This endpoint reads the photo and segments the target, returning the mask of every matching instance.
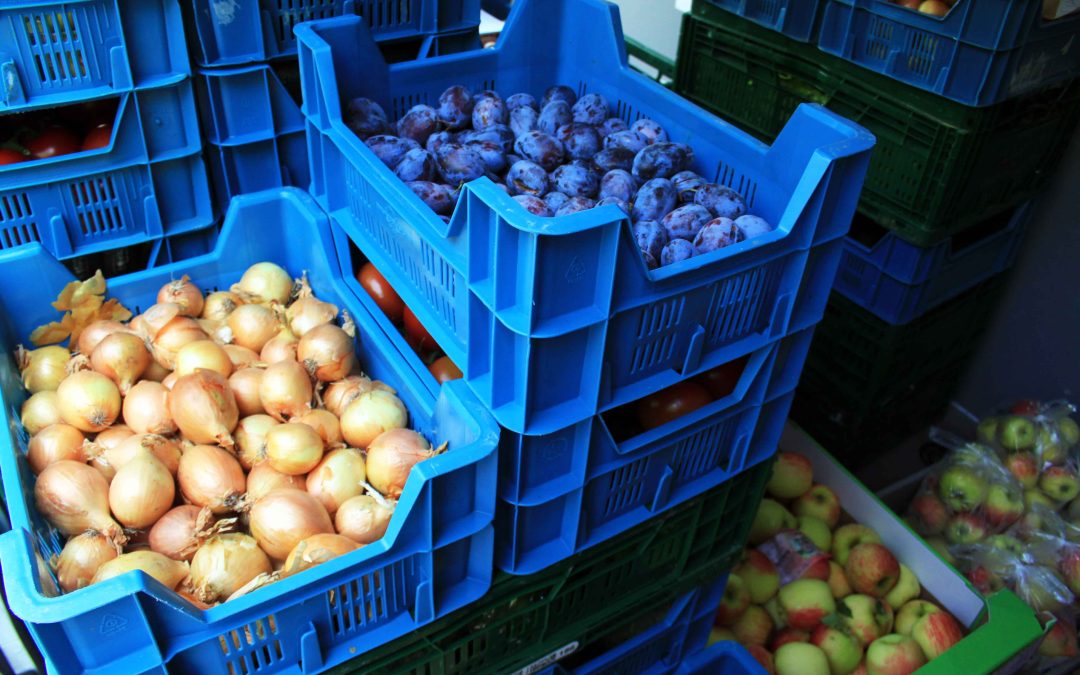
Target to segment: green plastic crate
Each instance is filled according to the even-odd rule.
[[[460,675],[468,673],[508,673],[545,659],[565,656],[565,662],[584,662],[656,623],[670,603],[696,586],[719,577],[737,562],[773,464],[767,461],[695,499],[612,540],[570,558],[542,572],[524,577],[498,573],[490,592],[482,600],[416,632],[340,666],[331,673],[369,673],[412,675]]]
[[[1040,189],[1061,158],[1080,115],[1080,81],[988,107],[971,108],[870,71],[718,9],[703,1],[694,5],[699,16],[684,16],[675,83],[675,91],[762,139],[772,141],[800,102],[817,102],[869,129],[877,138],[859,205],[860,210],[916,245],[929,246],[975,223],[1029,199]]]

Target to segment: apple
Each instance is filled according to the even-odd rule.
[[[917,620],[911,630],[910,636],[919,646],[928,660],[935,659],[963,638],[963,633],[961,627],[952,615],[944,611],[930,613]]]
[[[983,419],[978,424],[976,430],[976,437],[979,442],[989,445],[995,444],[997,436],[999,422],[999,418],[991,416]]]
[[[765,672],[771,675],[775,674],[773,655],[763,647],[759,645],[743,645],[753,658],[761,665]]]
[[[864,594],[854,594],[841,599],[837,603],[837,613],[840,618],[842,628],[846,630],[857,638],[865,646],[889,632],[893,625],[893,611],[884,601]]]
[[[844,597],[853,593],[853,591],[843,569],[837,562],[830,560],[829,565],[830,572],[827,581],[833,594],[834,598],[838,599]]]
[[[895,557],[884,545],[873,542],[859,543],[851,550],[845,565],[845,573],[852,587],[856,592],[879,598],[884,597],[896,584],[900,571],[899,564]]]
[[[731,626],[745,611],[751,601],[749,592],[741,577],[732,572],[729,576],[715,619],[715,624],[719,626]]]
[[[1039,504],[1053,511],[1057,510],[1058,504],[1044,493],[1037,489],[1029,489],[1024,492],[1025,509],[1031,509],[1033,505]]]
[[[1022,556],[1024,549],[1024,545],[1015,536],[1004,534],[996,534],[987,537],[984,542],[996,548],[1006,551],[1017,556]]]
[[[827,583],[816,579],[799,579],[781,588],[778,594],[779,604],[785,615],[787,625],[800,629],[809,631],[816,627],[823,618],[836,610],[836,602]]]
[[[750,530],[749,539],[751,544],[756,545],[770,538],[780,531],[786,529],[795,529],[797,524],[794,516],[784,507],[774,500],[766,498],[761,500]]]
[[[866,652],[867,670],[870,675],[909,675],[926,663],[926,658],[917,642],[909,636],[897,634],[890,634],[879,638],[869,645]]]
[[[790,642],[808,642],[810,636],[809,632],[790,627],[786,627],[775,632],[773,639],[769,645],[769,649],[775,653],[781,646]]]
[[[951,518],[946,528],[945,533],[946,540],[951,544],[968,544],[977,542],[984,538],[987,533],[986,523],[982,518],[970,513],[958,513]]]
[[[880,536],[872,529],[864,525],[852,523],[841,526],[833,534],[833,540],[832,551],[833,559],[841,565],[845,565],[849,554],[852,548],[861,543],[868,542],[881,543]]]
[[[1035,456],[1032,452],[1022,451],[1009,454],[1005,459],[1004,463],[1009,472],[1013,475],[1023,488],[1027,489],[1034,488],[1038,482],[1039,474],[1039,467]]]
[[[1021,399],[1014,402],[1008,411],[1014,415],[1022,415],[1032,417],[1038,415],[1041,411],[1042,407],[1039,401],[1032,399]]]
[[[929,614],[943,611],[940,607],[933,603],[922,599],[917,599],[909,601],[900,607],[896,613],[895,624],[895,632],[905,635],[910,635],[913,627],[918,620]]]
[[[1022,587],[1016,589],[1021,598],[1037,611],[1058,612],[1062,610],[1063,606],[1072,602],[1072,595],[1061,587],[1062,583],[1051,569],[1037,565],[1030,566],[1034,573],[1027,575],[1027,583]]]
[[[736,638],[733,632],[728,627],[712,626],[707,642],[707,646],[722,641],[736,641]]]
[[[1009,451],[1030,450],[1035,444],[1037,437],[1037,431],[1034,421],[1019,415],[1011,415],[1002,419],[999,423],[998,441],[1002,447]]]
[[[777,675],[830,675],[830,668],[828,660],[825,654],[819,647],[806,643],[787,643],[775,652],[774,664]]]
[[[778,596],[772,596],[763,606],[773,623],[774,628],[777,630],[787,627],[787,619],[785,614],[779,603]]]
[[[924,536],[930,536],[942,533],[947,523],[949,516],[948,510],[943,502],[933,494],[928,492],[923,492],[916,496],[912,501],[909,507],[913,528],[920,534]]]
[[[954,512],[970,512],[982,504],[986,497],[987,487],[986,481],[971,468],[961,465],[956,465],[945,470],[940,476],[938,486],[939,495],[947,507]]]
[[[818,549],[824,552],[828,552],[831,548],[832,540],[832,533],[827,523],[817,517],[811,516],[797,516],[798,529],[810,539]]]
[[[829,566],[829,559],[826,557],[820,557],[813,562],[810,566],[806,568],[798,578],[801,579],[814,579],[827,582],[830,573]]]
[[[1035,452],[1043,464],[1063,464],[1068,457],[1068,448],[1059,435],[1055,427],[1043,424],[1039,428],[1037,436]]]
[[[984,595],[988,595],[1002,589],[1005,583],[999,574],[980,565],[969,570],[966,575],[970,582],[975,586],[978,591]]]
[[[779,574],[771,560],[755,548],[746,550],[740,563],[733,571],[743,582],[749,593],[750,601],[755,604],[763,604],[777,593],[780,585]]]
[[[856,668],[850,675],[867,675],[867,670],[865,658]]]
[[[792,505],[792,511],[797,516],[810,516],[818,518],[826,523],[830,529],[835,528],[838,522],[841,511],[840,502],[834,491],[826,485],[815,484],[805,493],[796,499]]]
[[[738,642],[744,645],[764,645],[773,629],[773,623],[765,609],[758,605],[750,605],[734,624],[730,627]]]
[[[1073,446],[1080,442],[1080,425],[1070,417],[1062,416],[1056,420],[1058,435],[1063,444],[1069,447]]]
[[[899,575],[896,583],[892,589],[884,596],[884,600],[888,603],[890,607],[898,608],[902,606],[907,602],[918,597],[921,593],[921,586],[917,577],[907,566],[901,563],[899,566]]]
[[[856,669],[863,656],[863,649],[861,643],[853,636],[838,628],[822,624],[815,629],[810,638],[810,643],[818,647],[824,652],[829,663],[831,674],[836,675],[847,675]]]
[[[927,537],[925,540],[928,546],[929,546],[936,552],[939,557],[950,564],[955,564],[955,559],[948,548],[948,544],[943,537],[937,536],[933,537]]]
[[[1066,514],[1069,521],[1075,523],[1080,520],[1080,498],[1071,501],[1066,508]]]
[[[789,452],[780,452],[774,465],[771,476],[766,486],[767,493],[775,498],[788,500],[799,497],[808,491],[812,486],[813,470],[810,461],[801,454]]]
[[[986,500],[984,506],[986,522],[997,529],[1003,529],[1015,522],[1023,515],[1024,509],[1023,493],[1018,489],[1010,485],[995,483],[988,488]]]
[[[1038,648],[1038,653],[1043,656],[1052,658],[1069,657],[1074,657],[1080,654],[1077,643],[1076,629],[1068,622],[1058,619],[1054,626],[1045,635]]]
[[[1080,478],[1074,470],[1065,466],[1051,466],[1044,470],[1039,481],[1039,489],[1049,497],[1058,502],[1066,502],[1076,498],[1080,491]]]

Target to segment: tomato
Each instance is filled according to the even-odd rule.
[[[428,368],[437,381],[441,384],[451,380],[461,379],[463,375],[460,369],[446,356],[442,356],[434,361]]]
[[[749,357],[745,356],[697,375],[695,380],[709,392],[714,399],[722,398],[730,394],[738,384]]]
[[[81,151],[86,151],[103,148],[109,145],[111,140],[112,124],[99,124],[90,130],[83,139],[81,147]]]
[[[637,414],[638,420],[642,427],[647,430],[652,429],[679,418],[710,403],[713,399],[705,388],[691,379],[671,386],[647,397],[639,401],[637,405]]]
[[[25,145],[34,159],[44,159],[68,154],[79,151],[81,144],[80,140],[74,133],[63,127],[53,126],[45,129],[36,137]]]
[[[0,166],[24,162],[28,160],[28,157],[14,150],[7,148],[0,148]]]
[[[415,315],[409,307],[405,305],[403,313],[403,324],[406,338],[412,348],[419,353],[434,349],[438,349],[438,345],[424,326],[419,321]]]
[[[401,322],[404,306],[401,299],[382,275],[371,263],[367,262],[361,268],[356,276],[359,283],[374,300],[387,317],[396,324]]]

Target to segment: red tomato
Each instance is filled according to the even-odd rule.
[[[374,300],[387,317],[396,324],[401,322],[404,306],[401,299],[382,275],[371,263],[367,262],[361,267],[356,277],[360,284]]]
[[[461,370],[446,356],[442,356],[429,365],[429,370],[438,382],[441,384],[451,380],[459,379],[463,377]]]
[[[749,357],[745,356],[700,374],[695,378],[711,395],[715,399],[723,398],[732,392],[738,384]]]
[[[713,400],[704,387],[692,381],[684,381],[662,390],[639,401],[637,405],[637,414],[638,420],[642,427],[647,430],[658,427],[706,405]]]
[[[405,305],[403,313],[403,322],[406,338],[412,348],[419,353],[435,349],[438,349],[438,345],[424,326],[419,321],[415,315],[409,307]]]
[[[45,129],[36,137],[25,145],[34,159],[44,159],[80,151],[81,141],[74,133],[63,127],[53,126]]]
[[[0,148],[0,166],[24,162],[28,160],[28,157],[14,150],[6,148]]]
[[[103,148],[108,146],[111,140],[112,127],[111,124],[99,124],[93,128],[87,133],[82,142],[81,150],[85,151]]]

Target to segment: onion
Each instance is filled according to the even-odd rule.
[[[202,318],[215,321],[224,321],[231,312],[244,303],[240,296],[235,293],[227,291],[216,291],[206,296],[201,315]]]
[[[266,262],[261,262],[253,265],[247,269],[238,283],[233,286],[231,290],[238,294],[248,302],[262,303],[275,302],[286,304],[292,294],[293,286],[293,281],[286,271],[274,263]]]
[[[116,385],[109,377],[94,371],[87,370],[74,373],[65,378],[57,389],[60,413],[63,421],[85,432],[95,432],[103,430],[111,425],[120,413],[121,405],[120,393]]]
[[[85,439],[83,433],[74,427],[63,423],[57,423],[49,426],[34,435],[29,441],[27,451],[27,459],[32,470],[35,474],[39,474],[49,465],[61,460],[71,460],[79,462],[85,462],[86,458],[83,446]]]
[[[322,301],[312,296],[298,298],[286,311],[286,317],[290,329],[296,336],[301,337],[315,327],[332,322],[336,317],[339,311],[337,306]]]
[[[360,548],[358,544],[353,540],[338,534],[320,533],[307,538],[299,542],[288,555],[282,570],[284,576],[292,575]]]
[[[274,490],[282,488],[292,488],[302,490],[306,490],[304,476],[293,476],[276,471],[268,462],[264,461],[253,466],[247,478],[247,497],[249,501],[257,501]]]
[[[182,452],[178,443],[172,439],[156,434],[137,434],[128,437],[114,447],[104,451],[105,460],[112,466],[114,470],[118,470],[128,462],[144,451],[149,452],[164,465],[171,475],[175,476],[178,471]]]
[[[129,322],[129,327],[142,334],[149,339],[153,339],[159,331],[174,319],[180,316],[180,306],[174,303],[157,303]]]
[[[321,437],[327,449],[335,449],[344,445],[338,418],[332,413],[327,410],[319,408],[310,411],[292,421],[303,423],[312,427]]]
[[[281,421],[286,421],[292,418],[301,416],[311,410],[311,400],[314,393],[311,379],[306,370],[296,361],[282,361],[270,365],[264,372],[259,387],[260,400],[266,413]]]
[[[246,481],[243,470],[234,456],[217,446],[205,445],[196,445],[187,449],[181,457],[178,474],[178,482],[184,498],[193,505],[208,507],[217,515],[233,510],[246,488]]]
[[[332,382],[346,377],[356,364],[354,341],[342,328],[333,324],[324,324],[311,329],[301,338],[297,348],[297,358],[314,377],[323,382]]]
[[[365,467],[364,459],[360,451],[352,448],[341,448],[328,453],[308,475],[306,481],[307,491],[319,500],[332,517],[343,502],[351,498],[364,493]]]
[[[255,352],[245,347],[231,344],[225,344],[223,348],[229,356],[234,366],[234,371],[251,366],[260,362],[260,356]]]
[[[406,427],[409,416],[404,405],[396,395],[382,390],[371,390],[360,395],[346,406],[340,418],[341,430],[345,440],[351,447],[367,448],[377,436],[388,430]]]
[[[281,326],[277,314],[269,308],[261,305],[243,305],[232,312],[226,320],[227,326],[231,330],[234,343],[248,348],[258,352],[277,334]]]
[[[262,368],[247,367],[238,370],[229,377],[228,383],[236,401],[240,416],[248,416],[260,414],[264,411],[259,392],[260,383],[264,372]]]
[[[282,327],[276,335],[264,345],[260,353],[260,361],[264,363],[269,364],[284,360],[297,361],[297,347],[300,340],[286,327]]]
[[[67,376],[67,363],[71,356],[70,352],[62,346],[53,345],[44,347],[31,351],[19,347],[16,352],[17,359],[20,365],[21,375],[24,386],[32,395],[42,391],[57,390],[60,384]]]
[[[305,424],[295,422],[271,427],[265,434],[267,460],[275,470],[290,475],[306,474],[318,465],[323,456],[324,448],[322,439],[313,428]]]
[[[284,560],[298,543],[311,536],[322,533],[333,534],[333,525],[324,507],[311,495],[301,490],[289,489],[279,489],[270,492],[254,503],[249,514],[250,531],[262,549],[273,559]]]
[[[219,345],[211,340],[197,340],[184,345],[176,354],[174,372],[179,376],[190,374],[199,369],[211,370],[218,373],[227,378],[233,373],[233,365],[231,359],[226,351]]]
[[[235,523],[234,519],[226,519],[216,522],[211,509],[192,505],[181,505],[168,510],[149,530],[148,542],[151,549],[175,560],[190,561],[199,545],[219,530]]]
[[[238,461],[246,471],[267,459],[265,436],[269,429],[281,423],[266,414],[255,414],[242,418],[239,422],[234,434]]]
[[[187,591],[181,588],[175,590],[179,596],[183,598],[197,608],[204,611],[214,606],[214,605],[198,600],[192,592]]]
[[[392,429],[379,435],[367,448],[367,477],[372,486],[382,494],[393,499],[399,498],[406,483],[409,473],[414,465],[437,454],[423,436],[409,429]]]
[[[94,576],[91,583],[98,583],[134,570],[142,571],[155,579],[170,589],[175,589],[177,585],[187,577],[189,572],[189,563],[173,560],[159,553],[148,550],[142,550],[123,554],[103,564]]]
[[[123,418],[132,430],[141,434],[171,434],[177,432],[177,427],[169,413],[167,403],[168,391],[160,382],[144,381],[139,382],[129,390],[122,403]]]
[[[95,348],[90,358],[94,370],[106,376],[117,384],[121,395],[125,395],[140,377],[151,361],[151,356],[143,340],[133,334],[125,332],[116,332],[105,337]]]
[[[244,534],[233,533],[215,536],[199,547],[191,562],[190,579],[196,598],[204,602],[210,603],[223,601],[260,574],[269,574],[272,570],[270,561],[253,537]]]
[[[169,391],[171,391],[178,377],[175,372],[170,372],[160,383]]]
[[[126,527],[134,529],[145,529],[152,525],[171,508],[175,495],[175,487],[173,476],[163,463],[148,451],[141,451],[128,461],[118,467],[115,475],[109,486],[109,506],[115,518]]]
[[[343,379],[328,384],[322,395],[324,406],[335,415],[340,417],[349,403],[361,394],[374,389],[380,389],[392,393],[396,393],[384,384],[362,375],[349,375]]]
[[[108,483],[98,471],[80,462],[69,460],[62,460],[49,465],[39,474],[34,489],[35,501],[38,511],[52,524],[64,534],[70,536],[89,530],[97,530],[121,544],[124,540],[121,529],[109,512]]]
[[[181,315],[191,317],[199,317],[203,311],[204,299],[202,292],[196,285],[191,282],[188,276],[184,275],[181,279],[168,282],[157,293],[157,303],[173,303],[179,305]]]
[[[235,398],[225,378],[213,371],[199,370],[193,373],[178,378],[167,396],[169,412],[183,435],[195,443],[216,443],[225,447],[233,447],[231,432],[238,422],[239,414]]]
[[[195,320],[184,316],[176,316],[163,327],[157,331],[151,341],[154,359],[163,367],[171,370],[175,368],[176,355],[182,347],[189,343],[200,340],[208,340],[209,336]]]
[[[84,445],[84,454],[88,462],[104,476],[107,481],[111,481],[115,473],[115,469],[106,458],[106,452],[118,446],[134,433],[130,428],[122,424],[117,424],[97,434],[93,442],[87,440]]]
[[[110,320],[97,320],[86,326],[80,334],[76,345],[79,353],[86,355],[91,355],[98,344],[106,337],[111,334],[118,332],[128,332],[128,327],[118,321]]]
[[[98,433],[93,442],[97,445],[101,446],[104,451],[117,446],[135,433],[127,424],[115,424]]]
[[[20,413],[20,420],[29,435],[36,434],[46,427],[61,422],[58,394],[53,389],[35,393],[23,403]]]
[[[383,499],[383,503],[367,494],[352,497],[341,504],[335,515],[335,528],[339,534],[346,536],[360,544],[369,544],[384,536],[393,514],[393,507]]]
[[[116,558],[119,554],[115,545],[101,533],[94,531],[88,531],[69,538],[56,560],[56,573],[61,589],[65,592],[70,592],[90,585],[97,570],[105,563]]]
[[[156,361],[151,359],[151,362],[143,373],[142,378],[145,381],[149,381],[161,383],[165,378],[171,374],[171,371],[167,369]]]

